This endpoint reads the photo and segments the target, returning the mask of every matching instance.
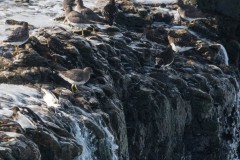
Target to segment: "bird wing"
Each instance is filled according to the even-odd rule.
[[[118,9],[115,5],[109,4],[107,4],[104,8],[102,14],[106,17],[113,16],[113,17],[118,13]]]
[[[82,70],[81,71],[77,69],[71,69],[73,70],[66,71],[67,75],[70,77],[72,77],[70,78],[74,81],[79,81],[77,82],[82,81],[84,80],[84,74]]]
[[[81,13],[90,20],[97,21],[101,21],[100,17],[90,9],[89,8],[85,8]]]
[[[67,17],[68,20],[73,23],[84,23],[88,21],[84,18],[83,18],[81,14],[75,11],[73,11],[69,13]]]

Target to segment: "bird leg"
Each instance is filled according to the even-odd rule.
[[[71,87],[72,92],[75,93],[78,91],[77,85],[76,84],[72,84]]]
[[[20,50],[18,45],[15,45],[15,51],[13,51],[17,54],[18,54]]]
[[[84,30],[85,29],[81,28],[81,35],[84,36]]]
[[[65,24],[67,22],[67,18],[65,18],[63,22]]]

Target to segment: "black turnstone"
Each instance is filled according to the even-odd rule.
[[[104,16],[106,23],[107,23],[111,26],[113,25],[113,21],[114,21],[116,16],[118,12],[118,8],[116,7],[115,0],[109,0],[109,1],[105,7],[104,7],[102,11],[102,15]]]
[[[167,67],[172,64],[175,58],[175,53],[172,49],[171,46],[169,46],[155,58],[155,67],[157,68],[161,68],[159,67],[163,68]]]
[[[91,74],[93,74],[93,71],[91,67],[86,67],[83,69],[73,69],[66,71],[59,71],[58,75],[66,81],[72,84],[71,88],[73,92],[74,91],[77,90],[77,85],[81,85],[86,83],[90,78]]]
[[[191,5],[185,4],[184,3],[182,0],[178,0],[177,2],[178,6],[179,6],[177,10],[180,16],[180,18],[185,20],[190,21],[196,19],[204,19],[204,16],[202,12],[198,9]]]
[[[75,1],[76,5],[75,10],[80,13],[81,13],[83,17],[89,21],[96,21],[100,22],[102,21],[100,17],[90,9],[84,6],[83,1],[81,0],[77,0]]]
[[[22,45],[28,41],[29,37],[28,23],[27,22],[23,22],[23,26],[21,27],[16,28],[7,39],[2,42],[4,42],[9,43],[15,46],[16,46],[18,52],[18,46]]]

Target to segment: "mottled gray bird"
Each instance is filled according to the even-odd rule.
[[[175,58],[175,52],[173,51],[171,46],[169,46],[155,58],[155,67],[157,68],[161,68],[159,67],[164,68],[170,66],[173,62]]]
[[[111,26],[112,26],[118,12],[118,9],[115,3],[115,0],[109,0],[109,1],[105,7],[104,7],[102,11],[102,15],[104,16],[106,23],[107,23]]]
[[[6,42],[9,43],[15,46],[16,48],[14,49],[18,51],[18,47],[23,44],[27,42],[29,38],[28,22],[27,24],[27,22],[23,22],[23,26],[21,27],[16,28],[7,39],[2,42]]]
[[[80,13],[83,17],[89,21],[96,21],[100,22],[102,21],[100,17],[90,9],[84,6],[83,1],[81,0],[75,0],[76,5],[75,10],[76,11]]]
[[[190,21],[196,19],[204,19],[204,15],[200,10],[195,7],[191,5],[185,4],[184,3],[182,0],[178,0],[177,3],[178,4],[178,8],[177,10],[180,16],[180,18],[184,19],[185,20]]]
[[[73,10],[72,7],[73,6],[67,6],[65,9],[65,20],[63,21],[67,21],[69,25],[70,25],[77,28],[82,30],[82,36],[83,34],[83,30],[84,24],[88,22],[88,20],[83,16],[82,15],[82,14],[78,12]]]
[[[21,111],[20,110],[19,108],[15,106],[15,108],[14,106],[11,110],[13,111],[11,118],[14,120],[16,120],[18,118],[19,114],[17,114]]]
[[[93,74],[93,71],[91,67],[86,67],[83,69],[73,69],[66,71],[59,71],[58,75],[66,81],[72,84],[71,88],[73,92],[74,91],[77,90],[77,85],[81,85],[86,83],[90,78],[91,74]]]

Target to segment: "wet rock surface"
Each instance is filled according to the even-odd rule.
[[[99,159],[103,160],[118,159],[124,160],[129,159],[177,160],[181,159],[192,160],[205,160],[214,159],[218,160],[235,159],[239,158],[239,127],[238,70],[236,66],[226,64],[224,54],[217,39],[218,33],[214,26],[218,24],[211,18],[205,21],[198,20],[186,25],[174,27],[176,25],[172,16],[155,14],[155,18],[148,18],[147,6],[139,6],[129,2],[119,2],[121,11],[114,27],[97,24],[83,30],[89,33],[83,36],[62,27],[41,28],[35,31],[27,43],[16,54],[11,47],[1,48],[3,55],[0,59],[0,83],[26,85],[25,91],[34,88],[34,99],[29,100],[30,94],[17,89],[13,92],[20,93],[25,99],[16,106],[11,105],[15,100],[8,96],[1,96],[0,131],[0,159],[12,159],[27,160],[38,159],[49,160],[62,159],[69,160],[77,158],[82,159]],[[70,90],[70,84],[57,75],[57,71],[85,67],[92,67],[94,74],[84,86],[78,86],[79,91],[73,94]],[[155,58],[169,46],[171,42],[181,46],[189,46],[192,47],[176,54],[174,61],[169,67],[154,66]],[[27,117],[29,126],[24,126],[18,118],[14,116],[12,107],[19,107],[18,116]],[[163,25],[154,22],[151,27],[145,28],[151,22],[164,21]],[[9,85],[6,89],[6,95],[11,91]],[[232,42],[233,49],[238,44]],[[3,112],[5,106],[10,110]],[[29,107],[31,110],[23,109]],[[163,6],[169,8],[173,6]],[[205,33],[210,33],[204,37]]]

